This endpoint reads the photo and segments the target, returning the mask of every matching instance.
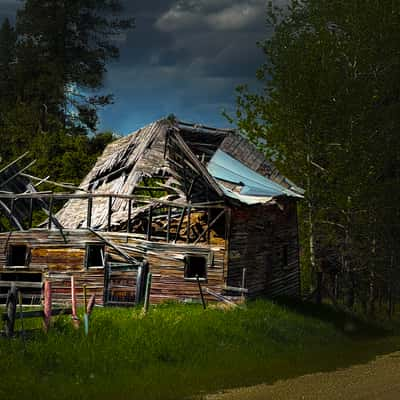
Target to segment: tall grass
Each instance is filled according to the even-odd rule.
[[[272,381],[279,378],[317,370],[332,368],[368,358],[378,347],[372,348],[370,340],[352,338],[335,328],[334,324],[268,301],[256,301],[241,309],[226,310],[218,308],[209,308],[205,311],[198,305],[165,304],[154,308],[144,317],[139,310],[111,308],[96,308],[92,314],[89,337],[85,337],[82,329],[76,331],[67,317],[58,318],[49,334],[39,334],[28,340],[17,339],[0,341],[0,399],[168,399],[179,399],[224,388]]]

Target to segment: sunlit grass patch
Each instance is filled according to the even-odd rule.
[[[28,340],[17,338],[10,340],[0,340],[0,371],[2,378],[0,389],[0,398],[63,399],[115,398],[122,399],[178,399],[213,390],[274,380],[278,378],[316,370],[330,368],[366,358],[372,354],[365,352],[366,344],[352,339],[336,328],[334,324],[271,302],[260,300],[248,304],[246,308],[226,309],[211,307],[204,311],[200,305],[184,305],[171,303],[155,307],[145,316],[140,309],[96,308],[91,316],[89,337],[85,337],[82,327],[78,330],[73,329],[70,317],[57,317],[48,335],[40,333]],[[38,319],[35,323],[40,327],[42,322]],[[373,348],[369,342],[369,353]]]

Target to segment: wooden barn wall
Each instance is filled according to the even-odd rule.
[[[275,205],[232,208],[231,229],[228,254],[229,262],[227,284],[234,287],[241,286],[243,268],[246,268],[246,287],[249,291],[248,296],[252,297],[265,294],[271,297],[284,296],[298,296],[300,292],[300,276],[298,252],[297,210],[295,201],[287,201],[279,207]]]
[[[70,303],[70,281],[71,275],[75,275],[76,281],[78,302],[83,303],[83,284],[87,285],[89,295],[96,294],[97,303],[103,303],[104,289],[104,268],[100,267],[86,269],[85,264],[86,244],[102,244],[102,240],[85,230],[73,230],[64,232],[67,238],[66,244],[58,230],[50,230],[33,229],[29,231],[8,233],[0,233],[0,272],[9,272],[14,271],[19,273],[42,272],[43,277],[51,280],[52,284],[54,301],[58,303]],[[148,260],[150,271],[153,275],[151,295],[151,302],[158,303],[166,299],[187,300],[200,300],[197,282],[184,279],[185,254],[199,255],[204,255],[209,261],[207,269],[207,281],[201,284],[221,294],[224,283],[223,276],[225,261],[225,250],[224,243],[199,244],[193,245],[180,243],[150,242],[131,234],[112,232],[102,232],[103,236],[117,245],[130,256]],[[115,271],[112,278],[114,286],[112,290],[113,295],[119,292],[133,299],[135,294],[136,278],[137,271]],[[10,245],[19,245],[26,244],[30,251],[30,260],[28,265],[24,268],[7,267],[7,250]],[[106,253],[114,261],[126,262],[109,246],[105,246]],[[211,297],[207,298],[211,301],[215,299]]]
[[[144,257],[149,263],[149,268],[152,273],[152,287],[150,300],[154,303],[158,303],[168,299],[185,300],[193,300],[198,301],[200,298],[198,286],[197,282],[192,280],[185,280],[184,275],[185,256],[190,254],[195,255],[201,255],[207,258],[208,262],[207,269],[207,282],[202,282],[202,286],[207,287],[221,294],[224,284],[223,275],[225,260],[225,248],[223,243],[213,244],[208,245],[204,244],[193,245],[180,243],[150,242],[129,235],[118,233],[107,233],[106,236],[116,243],[131,256],[136,257]],[[214,298],[206,296],[208,300],[213,301]]]

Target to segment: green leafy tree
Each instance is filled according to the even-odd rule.
[[[400,84],[400,19],[399,4],[388,0],[367,0],[363,3],[334,0],[306,0],[291,2],[285,11],[269,6],[269,24],[273,26],[273,36],[260,44],[267,60],[256,75],[263,87],[262,91],[253,94],[246,86],[239,88],[236,119],[239,126],[276,161],[283,172],[306,189],[306,197],[300,208],[300,217],[304,252],[303,265],[315,275],[324,270],[340,270],[347,303],[351,307],[356,297],[365,305],[368,300],[372,309],[376,296],[376,287],[386,290],[396,275],[394,271],[399,259],[399,248],[389,238],[399,227],[399,155],[400,145],[398,131],[400,124],[399,102]],[[338,289],[336,285],[329,285],[333,292]]]

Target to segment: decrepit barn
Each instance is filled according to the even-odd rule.
[[[151,302],[158,303],[164,300],[199,301],[199,282],[205,290],[206,297],[210,300],[263,296],[299,296],[300,284],[297,203],[303,192],[281,174],[256,147],[237,131],[211,128],[177,121],[173,119],[162,119],[109,144],[81,185],[72,192],[38,192],[41,180],[26,173],[26,168],[17,167],[18,161],[1,172],[0,210],[9,223],[7,230],[0,233],[0,289],[4,298],[12,281],[23,290],[25,304],[40,296],[42,281],[51,280],[54,302],[65,303],[70,302],[70,282],[73,274],[81,300],[83,285],[87,285],[88,291],[96,294],[97,303],[120,305],[134,304],[141,301],[147,273],[152,272]],[[48,215],[47,221],[36,227],[32,227],[32,211],[42,208]]]

